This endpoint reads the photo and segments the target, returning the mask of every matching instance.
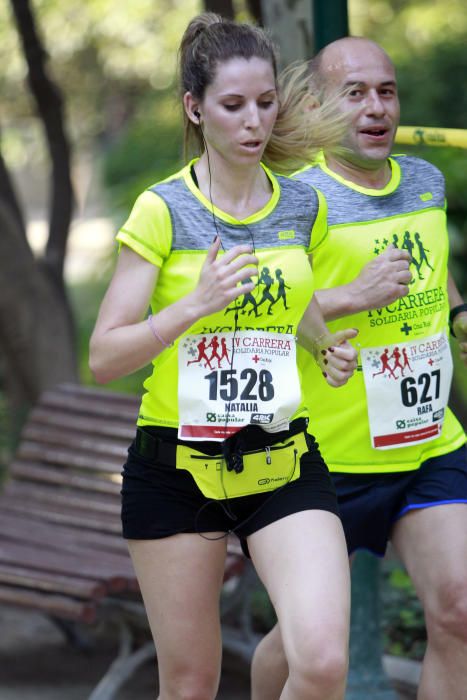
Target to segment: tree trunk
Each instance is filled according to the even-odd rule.
[[[24,407],[35,402],[42,391],[64,381],[77,381],[77,373],[68,321],[68,311],[56,289],[35,259],[11,210],[0,201],[0,257],[2,268],[2,281],[0,297],[0,347],[3,359],[4,379],[8,403],[14,415],[24,412]]]
[[[249,11],[256,22],[261,26],[265,25],[264,24],[262,9],[262,4],[261,0],[247,0],[247,6]]]
[[[23,48],[24,55],[28,66],[28,82],[44,127],[52,163],[52,170],[49,212],[49,234],[45,252],[44,262],[50,272],[59,292],[65,296],[63,277],[63,270],[67,240],[73,205],[73,193],[70,172],[70,149],[64,126],[64,119],[61,94],[47,74],[46,63],[47,56],[37,32],[29,0],[11,0],[12,7]]]
[[[313,54],[312,0],[261,0],[262,14],[264,24],[271,32],[280,52],[280,66],[283,68],[290,63],[297,60],[309,60]]]
[[[213,12],[222,16],[230,19],[234,19],[235,14],[232,0],[204,0],[204,7],[206,11]]]
[[[4,202],[9,208],[11,213],[14,217],[17,225],[21,231],[25,239],[26,236],[26,231],[23,216],[19,202],[17,198],[13,184],[1,152],[0,153],[0,200]]]
[[[21,208],[15,196],[7,168],[0,154],[0,352],[2,357],[3,380],[11,415],[23,415],[25,406],[33,404],[43,390],[64,381],[78,381],[78,376],[74,345],[74,334],[71,310],[67,299],[63,276],[66,245],[71,217],[73,196],[70,173],[70,151],[65,131],[61,95],[46,73],[46,55],[36,31],[34,20],[28,0],[10,0],[28,67],[28,82],[44,127],[52,163],[49,221],[49,232],[44,261],[36,260],[27,241]]]

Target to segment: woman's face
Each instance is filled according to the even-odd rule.
[[[255,57],[250,59],[234,58],[219,64],[214,80],[206,90],[198,109],[201,115],[200,121],[204,137],[210,149],[210,155],[215,152],[232,166],[254,164],[260,161],[272,131],[278,112],[278,102],[273,67],[267,60]]]

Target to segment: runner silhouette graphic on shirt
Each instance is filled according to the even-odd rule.
[[[198,357],[195,359],[187,362],[187,366],[194,363],[201,363],[204,359],[205,363],[205,367],[209,367],[212,371],[213,368],[210,363],[210,359],[207,357],[206,350],[211,346],[206,344],[206,337],[202,337],[201,341],[197,345],[198,353]]]
[[[222,368],[221,367],[222,359],[227,359],[228,364],[230,362],[229,357],[228,350],[226,344],[225,338],[222,338],[219,346],[218,336],[216,334],[212,339],[210,344],[208,345],[206,349],[211,348],[212,352],[208,362],[212,362],[215,358],[218,363],[218,369]],[[218,350],[221,346],[221,353],[219,356]]]
[[[221,354],[219,360],[219,366],[223,359],[225,358],[230,365],[230,359],[228,349],[227,347],[225,338],[221,338]]]
[[[227,308],[224,313],[225,314],[231,311],[241,311],[243,315],[245,312],[245,308],[248,304],[252,304],[252,308],[247,311],[249,316],[253,311],[256,317],[260,316],[257,311],[258,305],[255,298],[251,292],[247,292],[247,293],[243,295],[243,299],[241,304],[232,306]],[[252,283],[253,280],[250,278],[246,278],[243,284]]]
[[[282,276],[282,269],[276,269],[275,274],[278,284],[278,291],[276,299],[270,305],[269,309],[271,309],[274,304],[281,299],[282,299],[285,311],[291,307],[287,307],[286,290],[292,288],[286,284],[284,279]]]
[[[413,253],[415,246],[411,238],[409,231],[405,231],[403,243],[401,247],[409,252],[412,259],[410,264],[415,266],[416,272],[417,270],[418,280],[424,280],[420,270],[421,266],[421,262],[415,257]],[[412,284],[416,281],[413,278],[410,283]]]
[[[267,311],[268,315],[272,315],[271,309],[276,300],[275,300],[270,291],[271,287],[274,283],[274,279],[270,276],[268,267],[264,267],[259,278],[258,285],[264,285],[264,288],[261,299],[257,305],[258,310],[263,303],[270,301],[270,305]]]
[[[395,371],[398,367],[401,371],[401,376],[403,376],[403,365],[400,363],[401,353],[397,345],[394,349],[392,354],[389,358],[389,360],[393,359],[394,363],[392,369],[393,375],[396,379]]]
[[[402,243],[400,243],[398,234],[392,233],[392,244],[395,248],[399,248],[407,250],[411,257],[410,265],[414,266],[417,272],[418,280],[423,280],[422,271],[423,264],[434,272],[434,269],[429,260],[427,254],[431,251],[424,247],[420,234],[416,231],[413,237],[409,231],[405,231]],[[383,249],[378,238],[374,241],[376,245],[374,250],[375,254],[379,254]],[[412,285],[415,281],[414,276],[410,283]],[[387,241],[382,242],[387,244]]]
[[[220,357],[218,354],[219,343],[218,340],[217,335],[214,335],[210,343],[208,344],[206,349],[211,349],[212,351],[209,361],[210,363],[215,359],[217,359],[218,363],[218,368],[220,368]]]
[[[391,376],[396,379],[396,377],[393,370],[389,364],[389,351],[386,347],[384,351],[380,356],[381,364],[382,369],[378,372],[372,374],[373,377],[378,376],[376,375],[385,374],[387,370]]]
[[[413,372],[413,369],[411,367],[408,356],[407,357],[407,352],[406,348],[403,348],[402,353],[404,360],[402,372],[402,377],[403,375],[403,369],[409,368],[410,372]]]
[[[428,259],[427,254],[430,250],[425,248],[418,232],[416,232],[414,236],[416,244],[418,248],[419,256],[419,267],[421,267],[424,262],[433,272],[435,270],[431,265]]]

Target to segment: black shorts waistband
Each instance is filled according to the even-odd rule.
[[[288,429],[274,433],[269,433],[256,426],[248,426],[233,435],[223,442],[203,441],[183,441],[177,439],[175,429],[173,439],[167,439],[167,430],[164,437],[159,436],[157,426],[137,427],[134,447],[138,454],[147,459],[160,461],[166,464],[175,465],[177,446],[182,445],[190,447],[198,452],[212,456],[219,455],[234,455],[269,446],[282,442],[301,432],[306,432],[308,418],[298,418],[291,422]]]

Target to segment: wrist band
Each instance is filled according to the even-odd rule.
[[[153,315],[149,315],[147,319],[150,328],[153,335],[163,346],[167,348],[172,347],[174,343],[172,342],[168,343],[163,339],[155,328],[153,322]]]
[[[467,303],[463,303],[456,306],[451,309],[449,315],[449,326],[450,332],[453,337],[456,337],[453,328],[453,323],[455,318],[458,314],[463,312],[467,312]]]

